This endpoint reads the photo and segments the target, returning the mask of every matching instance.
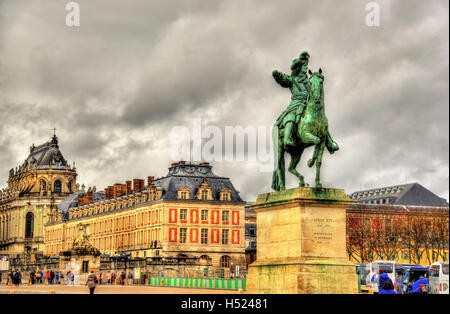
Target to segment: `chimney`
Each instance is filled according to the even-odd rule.
[[[134,192],[136,192],[140,191],[144,189],[145,181],[141,179],[133,179],[133,188]]]
[[[131,194],[133,190],[132,189],[132,182],[130,181],[126,181],[126,194]]]
[[[114,184],[113,189],[114,187],[113,196],[115,198],[116,198],[122,195],[123,191],[123,185],[121,184]],[[126,193],[126,188],[125,191]]]
[[[78,195],[78,206],[85,205],[83,204],[88,204],[93,202],[93,193],[91,192],[86,192],[88,193]]]
[[[154,176],[148,176],[148,181],[147,183],[149,189],[153,184],[154,182]]]
[[[114,187],[112,186],[108,186],[108,198],[110,199],[114,197]]]

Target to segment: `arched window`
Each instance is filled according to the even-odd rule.
[[[34,220],[34,216],[32,212],[28,212],[26,216],[26,223],[25,238],[33,238]]]
[[[62,185],[60,180],[56,180],[54,183],[54,192],[57,193],[61,193],[62,191]]]
[[[229,268],[231,263],[231,259],[230,257],[225,255],[220,258],[220,267],[225,268]]]
[[[45,180],[41,179],[40,182],[40,190],[42,191],[46,191],[46,189],[47,189]]]

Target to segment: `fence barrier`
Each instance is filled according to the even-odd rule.
[[[191,288],[221,289],[233,290],[246,289],[246,279],[230,279],[214,278],[216,279],[208,278],[180,278],[174,277],[170,278],[150,277],[149,280],[149,285],[152,286],[184,287]]]

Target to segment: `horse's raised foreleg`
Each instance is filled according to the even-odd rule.
[[[302,142],[306,144],[313,144],[317,145],[320,144],[321,141],[320,138],[309,132],[304,132],[301,137]]]
[[[301,158],[302,152],[303,154],[303,148],[296,153],[291,154],[291,161],[289,166],[288,171],[296,176],[299,180],[299,185],[300,187],[304,187],[305,186],[304,177],[296,170],[296,166],[297,166]]]
[[[320,172],[322,161],[323,154],[325,146],[325,141],[322,141],[318,146],[317,144],[316,147],[319,146],[318,151],[316,163],[316,188],[322,188],[322,186],[320,182]]]

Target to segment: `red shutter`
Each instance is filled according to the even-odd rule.
[[[219,224],[219,214],[220,214],[219,210],[212,210],[211,213],[211,224]]]
[[[240,221],[240,215],[239,211],[232,211],[232,224],[235,225],[239,225]]]
[[[240,230],[232,230],[232,244],[239,244],[240,242]]]
[[[211,243],[219,243],[219,229],[211,229]]]
[[[177,221],[177,209],[169,209],[169,223],[176,223]]]
[[[190,222],[196,224],[198,223],[199,217],[199,210],[197,209],[191,209],[190,214]]]
[[[169,228],[169,242],[177,242],[177,228]]]
[[[198,228],[191,228],[190,231],[190,242],[193,243],[198,243]]]

